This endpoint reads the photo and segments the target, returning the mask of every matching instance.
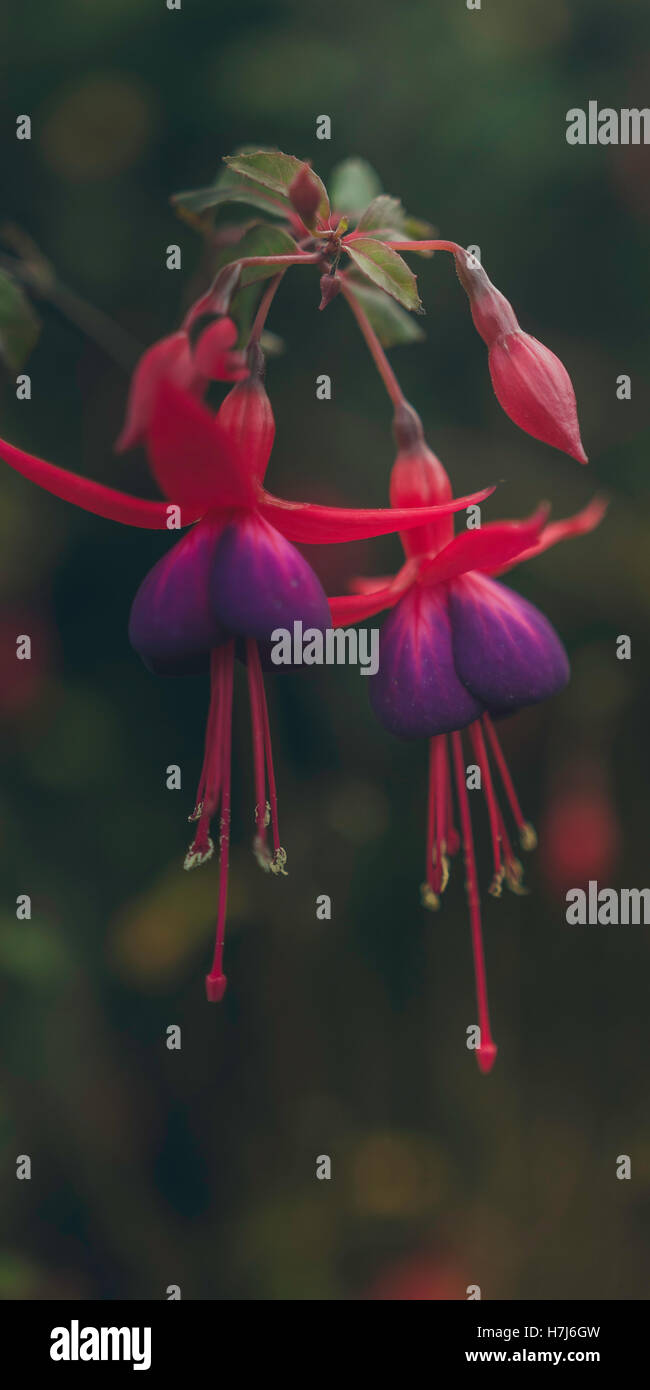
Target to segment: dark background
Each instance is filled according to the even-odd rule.
[[[227,953],[228,995],[219,1009],[203,1000],[218,879],[214,865],[188,876],[181,867],[201,755],[207,692],[203,681],[155,682],[130,650],[125,632],[132,593],[166,541],[75,512],[6,470],[0,478],[3,769],[0,786],[2,897],[0,956],[2,1194],[0,1289],[4,1297],[164,1298],[168,1284],[201,1299],[463,1298],[470,1283],[491,1299],[648,1297],[650,1138],[647,1074],[648,928],[566,926],[562,893],[584,881],[640,887],[647,881],[648,515],[648,147],[568,147],[565,116],[570,107],[648,105],[650,16],[640,0],[487,0],[479,13],[457,0],[314,5],[186,0],[178,14],[158,0],[31,0],[0,15],[2,219],[33,239],[65,285],[144,345],[176,326],[192,287],[200,242],[168,206],[171,192],[211,181],[224,154],[245,143],[273,145],[312,160],[323,177],[345,156],[363,154],[411,211],[435,222],[441,235],[481,247],[484,264],[528,328],[562,356],[575,381],[589,470],[523,435],[501,414],[490,389],[486,358],[447,256],[416,264],[427,312],[425,344],[395,350],[391,358],[459,492],[506,479],[488,515],[522,515],[547,496],[560,517],[606,488],[613,504],[600,532],[560,547],[514,575],[513,584],[548,613],[572,653],[573,683],[561,697],[510,722],[503,738],[527,814],[543,834],[539,852],[527,861],[529,898],[486,899],[484,914],[498,1065],[481,1078],[464,1042],[475,1008],[460,864],[437,918],[418,906],[424,852],[426,746],[392,741],[371,718],[364,682],[352,668],[268,680],[288,878],[268,881],[248,852],[253,796],[245,688],[237,681],[234,837]],[[392,455],[387,402],[342,300],[318,316],[316,276],[285,281],[270,321],[287,346],[267,371],[278,431],[268,482],[275,492],[360,505],[384,504]],[[42,336],[29,362],[34,399],[18,404],[10,374],[3,381],[1,434],[55,462],[142,495],[152,495],[142,454],[113,457],[128,376],[71,318],[41,302]],[[332,550],[319,559],[331,593],[354,571],[385,572],[400,560],[397,539]],[[15,633],[32,634],[33,661],[15,662]],[[184,272],[165,271],[164,247],[180,242]],[[333,402],[316,402],[315,376],[332,375]],[[32,143],[14,139],[17,114],[32,115]],[[182,765],[183,791],[165,790],[164,768]],[[17,894],[33,897],[32,922],[15,921]],[[15,1181],[16,1154],[32,1156],[32,1181]],[[480,868],[487,887],[486,821],[479,807]],[[317,894],[332,895],[332,922],[316,921]],[[632,661],[616,660],[617,634],[632,635]],[[319,113],[332,116],[332,141],[314,139]],[[316,1155],[331,1155],[332,1181],[316,1180]],[[632,401],[616,400],[618,374],[632,376]],[[181,1024],[182,1051],[167,1051],[165,1029]],[[620,1154],[631,1156],[631,1182],[615,1178]]]

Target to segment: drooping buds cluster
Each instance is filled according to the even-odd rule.
[[[582,463],[588,463],[580,436],[575,395],[569,375],[559,358],[535,338],[522,331],[511,304],[495,287],[478,261],[470,253],[458,251],[455,257],[457,274],[468,296],[474,323],[487,345],[489,366],[493,387],[499,403],[515,424],[536,438],[564,451]]]

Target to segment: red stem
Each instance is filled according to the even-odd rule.
[[[401,406],[405,399],[396,377],[388,361],[384,351],[365,313],[345,278],[341,276],[341,290],[349,305],[368,346],[370,352],[390,398],[395,407]]]

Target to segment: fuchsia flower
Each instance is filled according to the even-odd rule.
[[[198,523],[151,569],[134,599],[129,626],[130,641],[155,674],[178,675],[210,670],[211,686],[204,761],[192,820],[197,827],[185,861],[186,869],[204,863],[214,853],[209,824],[218,816],[220,875],[217,928],[213,965],[205,983],[209,1000],[222,999],[226,985],[223,964],[229,846],[233,673],[236,644],[246,662],[251,710],[256,801],[254,850],[262,867],[283,874],[286,856],[280,842],[269,724],[258,645],[266,643],[277,626],[291,629],[294,621],[322,630],[331,625],[328,603],[319,579],[291,542],[331,543],[385,534],[452,512],[484,499],[493,489],[425,508],[420,516],[411,509],[347,509],[283,501],[262,487],[274,437],[273,413],[262,381],[263,357],[256,343],[249,348],[247,376],[232,388],[216,416],[189,393],[188,374],[184,351],[176,358],[167,341],[145,355],[136,377],[129,408],[131,425],[144,431],[152,473],[170,503],[140,500],[74,475],[0,440],[0,456],[14,469],[55,495],[96,514],[129,525],[163,530]],[[182,361],[182,390],[176,365]],[[163,368],[172,361],[171,378]]]
[[[492,721],[560,691],[569,679],[569,660],[558,636],[542,613],[493,577],[565,538],[593,530],[604,513],[605,503],[597,499],[572,518],[546,525],[547,508],[542,508],[528,520],[496,522],[454,536],[451,516],[440,517],[401,536],[407,560],[395,578],[356,581],[357,593],[329,600],[335,626],[360,621],[387,609],[391,610],[381,629],[378,673],[368,678],[373,712],[390,732],[405,738],[427,737],[430,746],[426,878],[422,891],[424,905],[436,909],[448,879],[450,859],[463,844],[472,933],[481,1042],[476,1055],[481,1071],[490,1071],[497,1053],[490,1029],[476,868],[461,730],[468,728],[474,763],[479,768],[490,824],[493,859],[492,895],[499,896],[504,878],[514,892],[521,891],[522,870],[512,847],[492,770],[495,766],[523,848],[534,848],[535,834],[523,816]],[[395,412],[395,430],[400,449],[391,474],[391,505],[403,507],[450,500],[451,486],[443,466],[426,445],[417,414],[404,402]],[[452,790],[455,781],[461,833],[455,829]]]

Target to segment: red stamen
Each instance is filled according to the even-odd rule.
[[[451,736],[465,863],[467,896],[471,927],[478,1015],[481,1041],[476,1053],[479,1068],[484,1074],[490,1071],[496,1058],[497,1048],[491,1036],[486,977],[476,866],[464,760],[461,736],[455,731]]]
[[[449,874],[448,847],[449,832],[448,828],[451,822],[450,808],[449,770],[446,735],[436,737],[436,792],[438,807],[436,857],[434,885],[436,892],[443,892],[447,885]]]
[[[233,692],[234,643],[230,641],[221,651],[222,687],[221,752],[221,797],[219,843],[219,893],[215,948],[211,970],[206,979],[206,993],[209,1002],[219,1002],[224,996],[227,980],[223,972],[223,956],[227,903],[231,797],[232,698]]]
[[[501,778],[508,802],[518,829],[522,848],[527,849],[533,849],[536,844],[536,837],[534,829],[524,818],[516,793],[509,770],[493,725],[489,716],[486,712],[482,717],[491,747]]]
[[[255,639],[246,639],[247,669],[252,732],[256,804],[255,811],[256,836],[254,843],[254,851],[260,867],[268,871],[271,866],[271,857],[267,842],[267,828],[270,817],[270,806],[266,798],[266,775],[263,713],[259,696],[259,682],[258,673],[259,659],[257,645]]]
[[[270,816],[273,847],[273,858],[269,866],[272,873],[286,875],[286,852],[281,845],[279,831],[277,793],[272,754],[270,728],[264,683],[257,643],[251,642],[249,652],[249,665],[251,669],[252,682],[255,686],[257,704],[260,714],[263,733],[266,774],[268,779]]]
[[[435,778],[436,752],[436,740],[431,738],[429,744],[429,772],[426,852],[426,881],[422,888],[423,906],[437,907],[437,898],[434,881],[435,836],[436,826],[436,801]]]

